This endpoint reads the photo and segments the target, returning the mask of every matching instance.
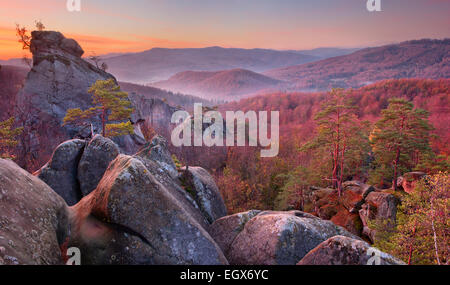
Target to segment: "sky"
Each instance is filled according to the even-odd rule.
[[[375,46],[422,38],[450,38],[450,0],[381,0],[382,12],[369,12],[366,8],[366,0],[126,0],[80,0],[81,12],[69,12],[66,7],[67,0],[0,0],[0,59],[21,57],[25,54],[15,36],[15,23],[32,29],[36,20],[42,21],[48,30],[58,30],[68,37],[76,39],[87,53],[103,54],[117,52],[138,52],[156,47],[181,48],[216,46],[246,48],[263,48],[285,50],[300,50],[321,47],[362,47]]]

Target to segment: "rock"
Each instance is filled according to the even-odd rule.
[[[65,200],[68,205],[75,205],[82,197],[78,180],[78,165],[86,143],[84,140],[71,140],[63,143],[56,148],[49,162],[45,165],[37,172],[33,174],[38,177],[48,185]]]
[[[418,181],[420,181],[425,175],[426,177],[426,173],[422,172],[409,172],[407,173],[406,173],[402,176],[397,178],[397,185],[402,187],[401,188],[407,193],[411,193],[413,192]]]
[[[220,247],[226,256],[232,243],[236,237],[243,229],[246,223],[251,219],[262,212],[258,210],[251,210],[249,211],[235,214],[217,219],[210,227],[210,233],[212,237]]]
[[[102,178],[108,166],[119,154],[119,148],[114,142],[107,138],[105,138],[100,135],[95,135],[86,147],[81,157],[78,167],[78,181],[79,179],[81,193],[85,196],[95,189]]]
[[[273,212],[275,213],[266,212],[259,214],[246,223],[243,230],[239,233],[232,243],[227,257],[230,264],[249,265],[294,265],[310,251],[322,242],[333,236],[342,235],[357,239],[359,238],[353,235],[329,221],[325,221],[311,215],[296,211],[290,212]]]
[[[151,160],[155,162],[165,171],[169,173],[172,178],[178,178],[178,172],[174,162],[170,153],[168,149],[168,145],[167,141],[164,137],[157,135],[151,141],[151,142],[144,146],[142,150],[136,154],[136,155],[141,157],[145,159]]]
[[[68,234],[69,228],[69,222],[67,206],[63,199],[41,180],[22,169],[12,161],[0,159],[0,246],[2,254],[2,263],[9,265],[20,264],[35,265],[62,264],[63,262],[59,245],[63,243]]]
[[[374,243],[376,236],[376,231],[377,230],[370,228],[369,221],[373,221],[377,222],[383,221],[386,227],[394,227],[396,220],[397,207],[401,201],[396,197],[390,193],[382,192],[371,192],[366,199],[366,203],[361,207],[363,208],[359,211],[359,215],[362,221],[363,225],[363,233]]]
[[[398,259],[371,246],[367,243],[363,241],[354,239],[344,236],[334,236],[323,242],[313,249],[298,262],[297,265],[405,265],[405,263]]]
[[[79,108],[83,110],[93,107],[92,95],[88,93],[89,87],[98,80],[115,79],[112,75],[98,68],[81,58],[83,51],[79,45],[73,40],[65,38],[61,33],[52,31],[33,31],[31,42],[31,51],[33,55],[33,67],[28,74],[23,87],[16,96],[15,118],[25,128],[20,140],[18,158],[19,165],[33,171],[40,168],[50,158],[55,147],[63,141],[77,137],[85,138],[90,137],[90,127],[83,127],[70,125],[62,126],[67,110],[73,108]],[[131,153],[135,153],[140,147],[143,140],[135,135],[131,135],[118,138],[119,147]],[[100,118],[92,121],[95,130],[101,130]]]
[[[397,206],[399,205],[400,201],[397,197],[389,193],[381,192],[371,192],[366,199],[366,202],[372,204],[377,208],[377,212],[376,217],[383,220],[388,221],[393,221],[395,222],[397,210]]]
[[[81,200],[74,208],[76,214],[76,229],[80,229],[75,235],[73,243],[83,245],[82,241],[98,251],[102,251],[106,259],[98,259],[96,250],[91,250],[91,260],[96,260],[97,264],[109,264],[111,259],[126,260],[131,258],[135,263],[146,264],[227,264],[227,260],[218,246],[203,227],[193,218],[164,186],[157,181],[140,159],[120,154],[110,165],[105,173],[96,190]],[[88,237],[99,228],[101,228],[93,243],[100,239],[100,244],[106,245],[106,249],[93,246]],[[87,230],[82,230],[83,225],[87,225]],[[112,245],[110,240],[116,240]],[[110,228],[120,230],[115,231]]]
[[[363,228],[363,224],[360,218],[359,214],[351,213],[350,213],[346,210],[341,210],[329,220],[331,221],[335,224],[342,227],[351,233],[357,236],[361,236],[362,234]]]
[[[183,207],[204,229],[209,230],[209,223],[206,216],[202,212],[199,206],[192,196],[181,186],[181,182],[178,178],[178,172],[167,149],[167,144],[164,138],[156,136],[149,145],[134,156],[136,159],[140,160],[155,179],[165,187],[165,188]]]
[[[185,166],[182,170],[182,178],[185,187],[200,207],[200,209],[209,222],[212,223],[219,218],[227,215],[227,212],[225,204],[218,188],[212,176],[204,169],[200,167],[190,167],[186,170]]]

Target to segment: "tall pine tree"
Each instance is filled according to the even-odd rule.
[[[374,180],[385,178],[392,179],[393,189],[397,190],[397,178],[399,175],[399,171],[411,171],[420,160],[414,158],[421,154],[429,154],[431,150],[429,141],[432,128],[428,121],[428,114],[425,110],[419,109],[414,109],[414,104],[404,99],[395,98],[390,100],[387,109],[382,110],[382,117],[376,124],[370,138],[372,144],[375,157],[375,164],[376,168],[372,173],[372,182],[379,182]]]
[[[316,114],[315,119],[317,126],[317,135],[300,149],[306,151],[312,151],[316,163],[321,164],[325,162],[331,162],[331,167],[325,167],[331,170],[325,179],[330,180],[333,188],[338,189],[339,195],[342,193],[342,184],[349,174],[349,165],[359,166],[368,154],[369,148],[367,132],[367,122],[361,122],[356,115],[356,108],[352,103],[349,97],[349,93],[341,89],[333,89],[329,94],[322,106],[321,110]]]

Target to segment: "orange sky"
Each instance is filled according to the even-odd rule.
[[[293,49],[299,50],[321,47],[364,47],[424,38],[450,38],[450,0],[382,0],[382,12],[369,13],[366,8],[366,0],[192,0],[81,0],[82,10],[78,12],[69,12],[66,7],[66,0],[0,0],[0,59],[22,57],[25,53],[17,41],[14,28],[16,23],[32,28],[35,20],[42,20],[49,30],[56,30],[78,41],[88,56],[92,51],[99,55],[114,52],[133,52],[146,50],[155,47],[178,48],[216,46],[246,48]]]

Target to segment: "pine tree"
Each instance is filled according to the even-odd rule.
[[[333,188],[338,189],[339,195],[342,193],[342,184],[349,173],[346,171],[349,165],[353,165],[358,169],[357,165],[361,165],[365,158],[368,152],[368,139],[365,133],[368,123],[359,121],[356,115],[356,109],[349,98],[349,93],[341,89],[333,89],[328,95],[328,97],[323,104],[321,110],[316,114],[315,119],[317,126],[317,135],[300,149],[303,151],[313,151],[313,155],[317,158],[316,163],[322,164],[327,161],[331,161],[331,183]]]
[[[375,157],[375,165],[377,168],[372,173],[372,182],[378,182],[373,179],[381,180],[381,176],[392,178],[393,189],[397,191],[397,178],[399,175],[399,171],[410,171],[419,163],[420,159],[414,159],[415,156],[422,154],[429,154],[431,151],[429,140],[432,128],[427,119],[428,114],[425,110],[415,109],[412,103],[404,99],[395,98],[390,100],[387,109],[382,111],[382,118],[376,123],[370,139],[372,144]]]
[[[20,135],[23,131],[23,127],[17,128],[13,128],[13,126],[15,119],[16,118],[12,117],[6,121],[0,122],[0,158],[14,158],[14,155],[10,154],[9,148],[12,147],[16,146],[18,142],[15,138]]]
[[[100,118],[102,126],[102,135],[105,137],[113,137],[125,135],[133,133],[133,127],[130,121],[126,122],[119,122],[129,118],[133,110],[131,107],[131,103],[128,99],[128,94],[120,90],[120,86],[118,86],[112,78],[108,80],[99,80],[91,86],[88,92],[93,95],[93,99],[94,107],[88,109],[84,111],[78,108],[68,110],[64,119],[64,126],[69,124],[78,125],[86,125],[91,120],[96,117]]]

